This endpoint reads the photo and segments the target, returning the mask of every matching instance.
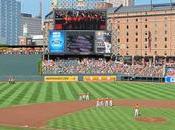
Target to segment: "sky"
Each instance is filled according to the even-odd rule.
[[[39,15],[39,1],[41,0],[20,0],[21,2],[22,12],[29,13],[33,14],[35,16]],[[48,12],[49,14],[50,8],[50,1],[52,0],[43,0],[44,14],[45,16]],[[151,0],[135,0],[135,4],[149,4]],[[169,0],[153,0],[154,5],[155,4],[160,3],[166,3],[171,1]],[[171,0],[174,2],[175,2],[175,0]]]

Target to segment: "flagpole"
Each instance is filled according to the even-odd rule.
[[[150,1],[151,3],[151,11],[153,7],[153,1],[152,0]]]
[[[171,10],[173,7],[172,0],[170,0]]]

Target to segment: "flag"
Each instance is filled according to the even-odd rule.
[[[151,45],[152,42],[151,33],[149,30],[148,35],[148,46],[150,53],[151,51],[151,47],[152,43]]]

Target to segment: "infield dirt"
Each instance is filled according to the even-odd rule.
[[[92,101],[84,102],[75,101],[73,102],[67,102],[51,103],[35,104],[23,106],[17,106],[6,108],[4,108],[0,109],[0,124],[7,125],[12,125],[21,127],[22,126],[35,127],[39,128],[45,126],[49,120],[56,118],[63,115],[72,113],[95,106],[96,102],[95,100],[90,100]],[[175,108],[175,101],[169,101],[151,100],[116,100],[112,102],[116,106],[125,106],[132,107],[136,104],[138,104],[142,107],[164,108]]]

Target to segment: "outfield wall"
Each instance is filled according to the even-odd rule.
[[[42,81],[49,82],[75,82],[79,81],[92,82],[104,82],[121,81],[130,81],[147,82],[165,82],[165,78],[159,77],[136,77],[132,76],[116,75],[85,75],[81,74],[83,75],[53,75],[55,76],[48,75],[44,76],[38,75],[13,75],[11,76],[15,76],[16,81],[39,81],[44,82]],[[0,80],[1,82],[8,81],[9,77],[10,77],[9,75],[3,76],[0,75]]]
[[[44,77],[39,75],[27,75],[29,76],[25,75],[16,75],[14,76],[16,81],[42,81],[40,82],[44,81]],[[0,80],[1,82],[5,82],[8,81],[10,76],[8,75],[6,76],[0,76]]]
[[[17,75],[38,75],[39,73],[38,67],[38,63],[41,61],[41,57],[43,57],[39,54],[34,54],[30,55],[0,55],[0,76]]]

